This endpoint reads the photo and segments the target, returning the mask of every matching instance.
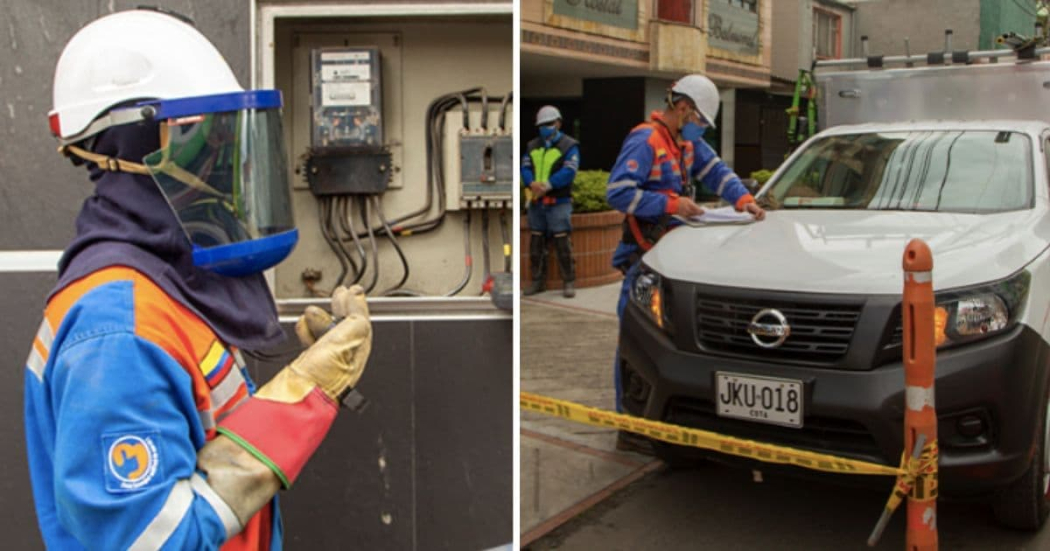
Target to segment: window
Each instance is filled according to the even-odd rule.
[[[693,13],[693,0],[657,0],[657,19],[662,20],[686,24],[692,26],[694,24]]]
[[[833,12],[814,7],[813,36],[814,47],[817,59],[841,58],[841,16]]]
[[[780,208],[855,209],[929,211],[979,214],[993,213],[1032,208],[1031,144],[1026,134],[977,130],[937,130],[939,131],[867,133],[829,136],[812,143],[783,172],[766,195],[771,204]]]
[[[756,14],[758,10],[758,0],[727,0],[730,5],[745,9]]]

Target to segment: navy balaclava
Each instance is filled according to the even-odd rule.
[[[281,343],[286,338],[279,324],[274,302],[263,275],[259,274],[236,278],[223,276],[194,266],[191,245],[177,218],[151,177],[132,173],[103,171],[93,163],[88,163],[91,180],[95,182],[95,194],[86,199],[76,221],[77,236],[64,253],[59,264],[59,281],[51,295],[78,279],[107,266],[126,266],[142,272],[174,299],[200,316],[225,343],[249,350],[267,348]],[[160,149],[158,125],[155,121],[113,127],[98,134],[91,149],[96,153],[138,163],[148,154]]]

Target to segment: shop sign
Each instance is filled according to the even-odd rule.
[[[745,8],[730,4],[724,0],[709,0],[707,21],[708,31],[708,42],[710,47],[745,55],[758,55],[760,50],[759,31],[759,18],[758,14]]]
[[[590,21],[606,25],[634,30],[638,29],[638,9],[637,0],[553,0],[553,13],[561,16]]]

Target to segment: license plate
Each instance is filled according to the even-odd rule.
[[[716,396],[717,412],[720,416],[744,419],[752,421],[801,428],[803,417],[803,385],[802,381],[783,379],[751,376],[722,372],[716,372]]]

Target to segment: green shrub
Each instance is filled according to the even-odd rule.
[[[773,174],[775,172],[765,169],[755,171],[750,173],[750,178],[756,180],[759,186],[765,184]]]
[[[573,187],[573,213],[580,213],[599,212],[612,210],[606,199],[606,188],[610,172],[599,170],[586,170],[577,172]]]

